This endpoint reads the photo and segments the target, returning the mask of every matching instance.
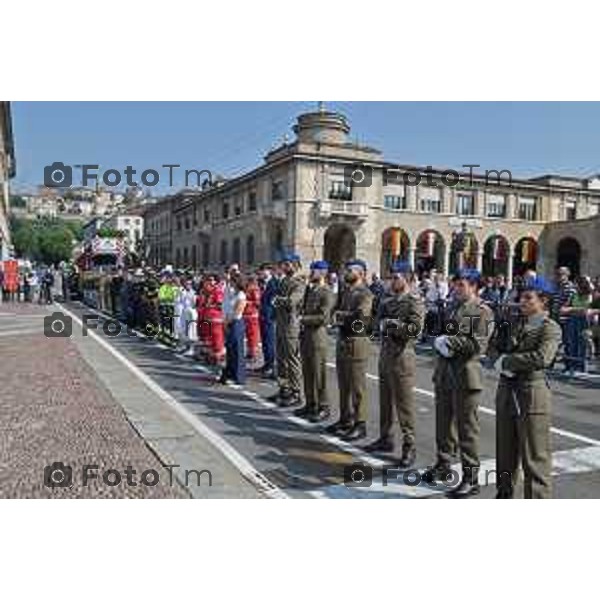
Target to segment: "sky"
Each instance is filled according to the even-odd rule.
[[[161,183],[154,189],[156,194],[169,193],[167,172],[161,164],[181,164],[183,169],[204,169],[228,177],[238,175],[261,164],[265,154],[287,134],[293,139],[292,127],[299,113],[317,110],[317,101],[296,102],[12,102],[12,109],[17,168],[13,189],[20,191],[42,183],[44,167],[58,160],[68,165],[101,164],[100,171],[113,168],[122,171],[128,164],[138,171],[136,177],[145,169],[155,168],[161,175]],[[553,173],[582,176],[600,173],[600,103],[500,102],[325,102],[325,109],[345,113],[351,127],[350,138],[381,150],[385,159],[402,164],[460,169],[463,164],[480,164],[482,169],[510,169],[514,178]],[[80,170],[74,169],[74,178],[80,177]],[[177,187],[183,187],[181,178],[175,181]]]

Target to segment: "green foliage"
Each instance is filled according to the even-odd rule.
[[[26,208],[26,201],[22,197],[17,195],[14,195],[10,197],[9,204],[11,207],[22,208]]]
[[[73,242],[81,237],[81,224],[74,222],[50,218],[45,218],[30,220],[12,217],[10,221],[12,238],[17,256],[46,264],[51,264],[69,260],[72,254]]]
[[[97,236],[101,238],[120,238],[125,236],[127,232],[108,227],[102,227],[97,231]]]

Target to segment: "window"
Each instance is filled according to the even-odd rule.
[[[597,216],[600,212],[600,203],[590,202],[588,206],[588,213],[590,217],[593,216]]]
[[[406,198],[407,197],[395,195],[384,195],[384,207],[389,209],[402,210],[406,210],[407,207]]]
[[[283,181],[272,181],[271,188],[271,199],[275,201],[276,200],[281,200],[285,199],[285,195],[286,193],[284,183]]]
[[[243,210],[242,209],[242,205],[240,201],[237,201],[235,204],[234,209],[234,213],[236,217],[238,217],[242,214]]]
[[[441,212],[441,206],[440,193],[438,189],[432,188],[420,188],[420,209],[422,212],[439,213]]]
[[[187,267],[188,265],[188,261],[189,257],[188,252],[188,247],[185,247],[183,251],[183,266]]]
[[[181,231],[182,227],[182,223],[180,218],[178,218],[176,222],[176,225],[177,231]]]
[[[187,230],[189,230],[191,225],[190,220],[188,215],[186,215],[184,221],[186,231]]]
[[[536,198],[530,197],[519,197],[519,203],[518,218],[522,220],[535,221],[537,217],[536,204]]]
[[[352,199],[352,192],[350,186],[348,186],[344,180],[330,180],[329,199],[340,200],[348,201]]]
[[[194,245],[192,245],[192,257],[191,255],[192,266],[195,270],[197,266],[197,247],[194,243]]]
[[[227,264],[228,260],[228,245],[226,240],[222,240],[221,242],[220,255],[220,261],[223,265]]]
[[[240,263],[241,261],[241,248],[240,239],[238,238],[234,238],[233,242],[232,255],[232,262],[236,263]]]
[[[207,207],[205,207],[203,213],[203,218],[205,223],[210,223],[211,217],[211,213],[209,208]]]
[[[565,202],[565,220],[570,221],[576,219],[577,211],[576,200],[569,200]]]
[[[226,202],[224,202],[222,206],[222,218],[223,220],[227,220],[229,217],[229,204]]]
[[[251,265],[255,262],[254,235],[249,235],[246,241],[246,262]]]
[[[196,208],[194,208],[193,217],[193,223],[194,227],[198,225],[197,212]]]
[[[255,212],[257,209],[257,202],[256,191],[253,190],[249,192],[248,201],[248,211],[251,212]]]
[[[456,199],[456,214],[463,216],[471,216],[475,214],[475,202],[473,194],[457,194]]]
[[[505,195],[491,194],[487,196],[487,216],[494,218],[506,218],[506,200]]]
[[[180,248],[177,248],[176,253],[176,265],[177,267],[181,266],[181,252]]]

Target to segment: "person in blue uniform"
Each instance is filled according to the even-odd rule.
[[[261,297],[259,313],[259,318],[263,357],[263,366],[258,371],[266,377],[274,377],[275,355],[275,310],[273,302],[278,293],[278,280],[273,273],[271,265],[266,264],[261,266],[258,273],[259,281],[261,288]]]

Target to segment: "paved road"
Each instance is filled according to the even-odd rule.
[[[171,350],[152,340],[122,335],[108,340],[100,330],[100,335],[121,355],[138,368],[189,413],[195,416],[249,464],[268,489],[271,484],[290,497],[357,498],[386,498],[443,497],[444,485],[433,488],[424,484],[415,485],[412,476],[405,480],[401,473],[389,471],[387,485],[383,485],[381,469],[385,465],[394,465],[394,457],[387,455],[376,457],[366,455],[358,445],[347,444],[323,433],[322,426],[309,424],[293,416],[292,411],[274,408],[263,399],[274,390],[273,383],[253,377],[245,387],[217,385],[212,372],[191,360],[175,355]],[[600,498],[600,402],[597,381],[552,381],[554,396],[554,426],[552,438],[555,474],[555,496],[567,498]],[[418,409],[417,422],[418,470],[429,466],[434,458],[434,419],[431,374],[432,357],[426,351],[418,357],[417,395]],[[481,430],[482,478],[490,484],[484,488],[481,498],[494,496],[494,473],[485,471],[494,469],[495,433],[494,404],[495,376],[489,373],[486,380],[488,384],[480,412]],[[369,441],[377,436],[378,410],[377,345],[374,345],[369,368]],[[348,488],[343,483],[344,469],[357,462],[373,467],[373,483],[370,487]],[[332,395],[335,407],[336,389],[332,346],[330,368]],[[66,308],[79,316],[91,310],[71,303]]]

